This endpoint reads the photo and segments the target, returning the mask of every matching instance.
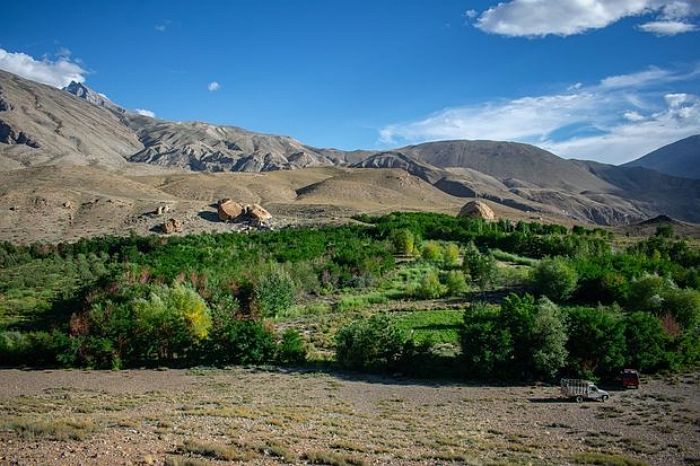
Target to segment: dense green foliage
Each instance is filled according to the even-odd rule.
[[[342,366],[365,370],[397,370],[430,375],[438,363],[471,377],[549,379],[561,374],[612,378],[625,366],[648,372],[686,367],[700,361],[700,250],[663,230],[650,238],[614,248],[611,234],[602,230],[501,220],[492,222],[427,213],[396,213],[381,217],[360,217],[368,225],[296,229],[246,234],[205,234],[180,237],[108,237],[82,240],[71,244],[17,246],[0,243],[0,365],[127,367],[167,365],[275,363],[298,364],[304,361],[309,344],[295,329],[277,333],[273,323],[296,317],[318,318],[317,328],[326,325],[325,315],[338,314],[341,320],[327,339]],[[419,300],[431,300],[426,308],[449,303],[450,311],[421,310]],[[381,313],[387,308],[411,311],[395,319]],[[472,303],[479,298],[496,304]],[[379,313],[380,317],[356,318]]]

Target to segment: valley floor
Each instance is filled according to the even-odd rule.
[[[233,368],[229,369],[95,371],[61,370],[32,371],[0,370],[0,464],[149,464],[194,465],[236,463],[259,464],[332,464],[336,465],[385,464],[431,465],[444,464],[557,464],[666,465],[699,464],[698,427],[700,423],[700,373],[648,380],[639,391],[614,391],[608,403],[571,403],[561,399],[556,386],[499,387],[334,373]]]

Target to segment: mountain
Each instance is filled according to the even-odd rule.
[[[700,179],[700,133],[672,143],[655,150],[637,159],[622,165],[626,167],[643,167],[655,170],[665,174],[670,175],[689,178]]]
[[[320,215],[345,216],[364,211],[378,212],[387,209],[423,209],[454,212],[470,198],[484,199],[513,218],[545,218],[560,222],[575,221],[608,225],[632,223],[662,214],[692,222],[700,222],[700,181],[666,175],[644,167],[620,167],[583,161],[566,160],[540,148],[526,144],[498,141],[440,141],[408,146],[386,151],[347,151],[312,147],[290,137],[254,132],[233,126],[194,122],[172,122],[132,113],[81,83],[72,83],[62,90],[36,83],[0,70],[0,172],[14,171],[4,186],[0,185],[0,206],[32,209],[38,205],[62,205],[60,199],[87,204],[86,213],[101,205],[97,222],[107,222],[106,217],[122,218],[127,226],[146,205],[140,196],[152,202],[173,200],[170,193],[161,192],[161,186],[172,186],[164,177],[179,175],[177,200],[185,210],[201,209],[223,196],[285,204],[277,210],[295,217]],[[198,172],[232,175],[216,179],[216,190],[207,185],[215,180]],[[84,173],[103,181],[96,183],[79,184]],[[116,188],[121,185],[131,186],[129,196]],[[115,202],[95,204],[90,196]],[[60,173],[61,178],[48,183],[51,173]],[[17,229],[13,220],[4,228]],[[259,175],[265,172],[280,173],[275,176]],[[81,171],[74,167],[87,167],[93,171]],[[189,216],[200,223],[200,217],[193,214]],[[60,231],[72,231],[67,225]]]

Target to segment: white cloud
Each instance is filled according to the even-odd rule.
[[[607,78],[594,85],[569,86],[564,92],[549,95],[533,96],[444,109],[415,121],[387,125],[379,131],[380,143],[393,146],[434,140],[455,139],[477,139],[512,140],[534,144],[548,149],[561,156],[572,158],[586,158],[612,163],[624,162],[670,142],[700,132],[700,99],[691,93],[659,93],[659,86],[673,80],[695,79],[698,71],[682,72],[651,68],[641,72]]]
[[[472,19],[478,16],[478,11],[473,9],[469,9],[471,10],[467,10],[464,15],[465,15],[466,18]]]
[[[156,118],[154,117],[156,116],[154,112],[146,109],[135,109],[135,112],[140,115],[152,118]]]
[[[221,87],[221,86],[218,82],[214,81],[208,84],[208,87],[207,87],[210,92],[214,92],[219,90]]]
[[[0,69],[13,73],[25,78],[59,88],[66,86],[72,81],[83,83],[87,73],[79,64],[72,60],[68,55],[60,54],[58,59],[54,61],[45,58],[41,60],[36,60],[32,56],[19,52],[8,52],[0,47]],[[63,52],[68,51],[65,48]]]
[[[486,32],[508,36],[541,37],[552,35],[566,36],[583,33],[590,30],[603,28],[627,17],[654,14],[657,20],[640,26],[641,30],[659,35],[669,35],[693,31],[697,28],[694,24],[681,20],[700,14],[700,2],[696,0],[513,0],[500,3],[482,12],[476,20],[475,26]]]
[[[684,33],[691,32],[698,30],[698,26],[694,24],[680,21],[655,21],[646,23],[639,26],[640,29],[646,32],[652,33],[658,36],[671,36]]]
[[[624,118],[629,121],[634,122],[642,121],[646,119],[647,118],[642,115],[636,111],[628,111],[623,114]]]
[[[159,24],[155,26],[155,30],[159,32],[163,32],[166,31],[167,27],[165,24]]]

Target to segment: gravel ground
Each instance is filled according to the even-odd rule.
[[[226,464],[320,464],[349,465],[392,464],[423,465],[452,464],[554,464],[667,465],[700,464],[700,372],[646,381],[640,390],[614,391],[608,403],[573,403],[560,399],[557,387],[540,386],[500,387],[329,373],[234,368],[225,370],[36,371],[0,370],[0,464],[88,465],[151,464],[187,465]]]

